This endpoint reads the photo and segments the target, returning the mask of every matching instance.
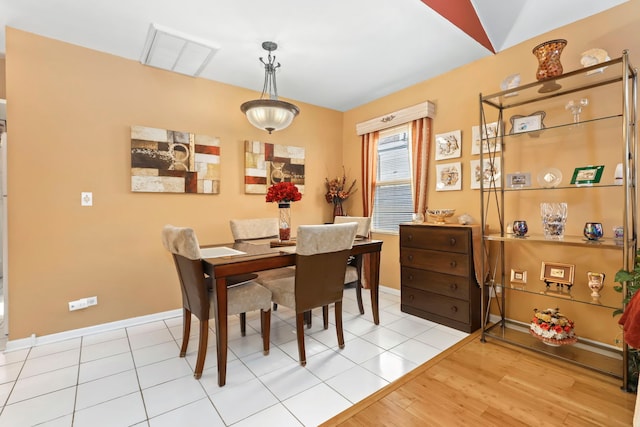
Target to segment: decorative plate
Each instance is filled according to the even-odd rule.
[[[555,168],[544,168],[537,176],[537,180],[539,185],[544,188],[555,188],[561,183],[562,179],[562,175],[561,171]]]

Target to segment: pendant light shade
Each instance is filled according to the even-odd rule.
[[[275,57],[270,54],[277,49],[277,44],[273,42],[267,41],[262,43],[262,47],[269,52],[267,63],[261,57],[260,60],[265,65],[265,77],[263,89],[260,99],[244,102],[239,109],[244,113],[251,124],[258,128],[263,129],[271,133],[288,127],[299,113],[299,108],[295,105],[288,102],[278,100],[277,89],[275,74],[276,69],[280,67],[280,63],[275,63]]]

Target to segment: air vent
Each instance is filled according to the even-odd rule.
[[[140,60],[143,64],[162,69],[168,70],[195,77],[199,76],[215,54],[219,48],[211,46],[208,42],[194,38],[170,29],[159,26],[151,23],[143,52]]]

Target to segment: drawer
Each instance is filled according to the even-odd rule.
[[[445,274],[424,270],[407,267],[401,267],[401,285],[442,295],[463,300],[468,300],[470,295],[469,290],[470,283],[468,277]]]
[[[434,271],[436,272],[469,277],[470,273],[469,256],[465,254],[451,252],[447,252],[401,247],[400,250],[400,262],[402,267],[408,267]]]
[[[403,287],[401,294],[401,304],[457,321],[464,323],[470,323],[470,318],[469,303],[465,301],[436,294],[408,287]]]
[[[443,251],[447,251],[461,253],[470,253],[470,229],[460,227],[405,225],[400,225],[400,247],[413,247]]]

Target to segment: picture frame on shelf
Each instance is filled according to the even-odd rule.
[[[522,188],[531,187],[531,173],[527,172],[521,173],[520,171],[515,173],[507,174],[506,181],[506,187],[515,189],[516,188]]]
[[[435,135],[435,160],[442,160],[462,157],[461,156],[461,147],[462,143],[461,138],[461,129],[449,132]]]
[[[437,180],[436,185],[436,191],[453,191],[462,189],[461,183],[462,179],[461,166],[461,162],[440,164],[436,165],[436,176]]]
[[[530,135],[534,136],[538,134],[535,131],[541,130],[545,128],[545,126],[543,121],[546,115],[545,111],[539,111],[527,116],[519,115],[515,115],[510,118],[511,126],[510,134],[526,133],[531,132],[535,132]]]
[[[587,186],[599,183],[605,166],[603,165],[596,166],[588,166],[575,168],[570,184],[574,184],[578,186]]]
[[[522,289],[527,282],[527,271],[525,270],[511,269],[511,273],[510,278],[511,288]]]
[[[545,281],[545,283],[552,283],[570,285],[574,285],[575,265],[560,263],[543,261],[541,267],[540,280]]]
[[[481,138],[480,126],[472,126],[472,145],[471,154],[476,155],[480,154],[480,147],[482,142],[483,153],[493,153],[501,151],[501,145],[497,138],[503,133],[499,122],[486,123],[486,129],[482,131],[482,136]]]
[[[483,166],[480,165],[480,159],[470,160],[471,189],[481,189],[481,179],[483,182],[483,186],[487,188],[493,185],[496,188],[501,188],[501,182],[500,176],[501,172],[501,163],[499,157],[495,157],[493,160],[489,159],[483,159]]]

